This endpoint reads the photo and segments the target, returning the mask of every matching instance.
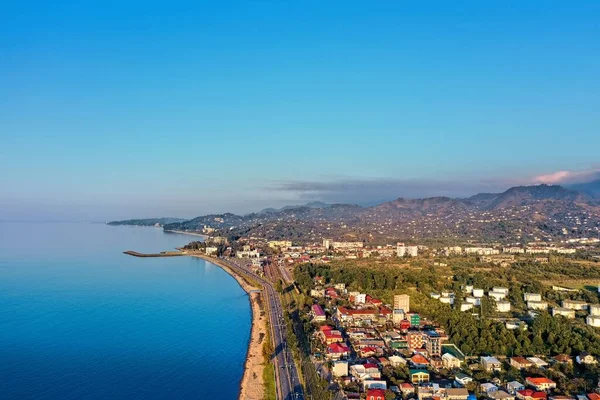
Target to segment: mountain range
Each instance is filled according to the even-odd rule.
[[[216,229],[218,234],[229,236],[250,236],[272,240],[289,239],[298,242],[317,242],[326,237],[342,240],[363,240],[375,243],[384,243],[394,240],[418,241],[427,240],[442,240],[452,242],[478,241],[525,242],[570,237],[597,236],[600,225],[600,180],[583,185],[567,187],[552,185],[520,186],[511,188],[501,193],[482,193],[466,198],[437,197],[421,199],[398,199],[369,207],[346,204],[329,204],[314,202],[299,206],[289,206],[278,209],[266,209],[259,212],[241,216],[233,214],[205,215],[187,221],[165,224],[165,230],[201,230],[206,226]]]

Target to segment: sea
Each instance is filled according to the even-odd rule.
[[[153,227],[108,226],[100,223],[38,223],[0,222],[0,399],[237,399],[245,361],[251,325],[251,311],[247,295],[233,278],[220,268],[203,260],[191,257],[141,258],[125,255],[122,251],[155,252],[174,249],[195,239],[191,236],[169,233]]]

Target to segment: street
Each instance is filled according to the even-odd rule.
[[[277,395],[279,400],[303,400],[304,396],[297,369],[287,345],[287,330],[283,318],[283,308],[279,296],[271,283],[248,269],[245,265],[221,258],[220,260],[237,273],[248,276],[262,284],[264,288],[265,298],[269,306],[269,314],[271,330],[274,344],[275,352],[274,362],[277,387]]]

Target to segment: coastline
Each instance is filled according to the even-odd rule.
[[[173,233],[185,235],[195,236],[200,237],[207,238],[210,236],[202,234],[193,232],[186,231],[172,230],[165,230],[163,227],[163,232],[166,233]]]
[[[190,256],[199,258],[218,266],[235,279],[243,290],[247,293],[251,307],[251,329],[243,375],[240,385],[240,389],[239,400],[263,400],[265,392],[264,389],[263,372],[265,365],[265,361],[262,352],[264,339],[268,337],[266,324],[267,316],[266,310],[261,310],[265,304],[261,289],[254,286],[245,280],[243,277],[236,273],[228,266],[219,260],[202,254],[189,254]]]

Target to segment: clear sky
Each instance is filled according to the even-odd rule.
[[[121,1],[87,2],[11,2],[1,5],[0,38],[0,219],[103,219],[152,216],[191,216],[212,212],[248,212],[265,207],[316,200],[368,203],[400,196],[463,195],[541,181],[539,176],[561,171],[577,175],[600,167],[600,1],[499,1],[379,2],[265,1],[178,2]]]

